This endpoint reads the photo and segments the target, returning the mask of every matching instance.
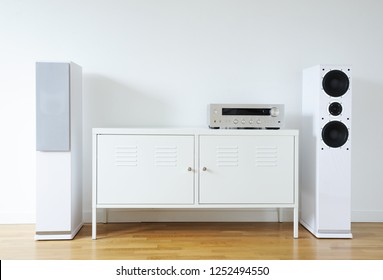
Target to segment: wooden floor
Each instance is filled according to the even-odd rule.
[[[222,260],[228,259],[241,260],[259,259],[268,260],[290,259],[313,260],[317,259],[328,260],[340,259],[345,260],[356,259],[360,260],[383,259],[383,223],[352,223],[353,239],[316,239],[302,227],[299,228],[299,239],[292,239],[292,223],[125,223],[121,224],[98,224],[98,240],[91,240],[91,225],[86,224],[73,241],[34,241],[34,225],[0,225],[0,259],[6,260],[15,259],[52,259],[56,260],[81,259],[85,260],[102,259],[133,259],[138,260],[149,259],[153,260],[162,259],[205,260],[209,259]]]

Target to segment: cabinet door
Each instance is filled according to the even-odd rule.
[[[294,138],[291,136],[200,136],[200,176],[199,203],[205,203],[248,204],[257,203],[294,203]]]
[[[194,200],[194,136],[172,136],[140,135],[99,135],[97,139],[97,204],[192,204]]]

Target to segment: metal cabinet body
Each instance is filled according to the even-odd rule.
[[[209,208],[294,208],[294,237],[298,237],[298,132],[294,130],[221,130],[199,129],[150,129],[94,128],[93,133],[93,181],[92,238],[96,240],[96,209],[101,208],[186,208],[194,209]]]

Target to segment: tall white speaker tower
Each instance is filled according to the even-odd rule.
[[[36,210],[36,229],[35,239],[39,240],[60,239],[72,239],[80,229],[83,224],[82,213],[82,70],[80,66],[72,62],[36,62],[36,158],[37,182],[36,189],[37,193]]]
[[[301,150],[300,154],[301,170],[301,200],[301,211],[300,220],[302,225],[318,238],[352,238],[351,227],[351,125],[352,81],[351,77],[352,71],[351,67],[347,65],[319,65],[303,70],[302,124],[300,133],[301,137]]]

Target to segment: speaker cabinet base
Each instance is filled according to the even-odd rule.
[[[353,238],[352,234],[350,230],[328,230],[330,231],[322,230],[318,230],[313,228],[302,220],[300,220],[301,225],[304,227],[316,237],[319,238],[331,238],[348,239]]]
[[[72,231],[64,232],[58,232],[60,231],[54,232],[36,232],[35,236],[35,240],[71,240],[75,237],[82,227],[84,223],[80,223],[77,228]]]
[[[74,237],[81,228],[83,224],[82,209],[82,190],[81,161],[78,160],[79,154],[71,152],[36,152],[36,177],[37,181],[36,188],[36,215],[35,240],[73,239]]]

